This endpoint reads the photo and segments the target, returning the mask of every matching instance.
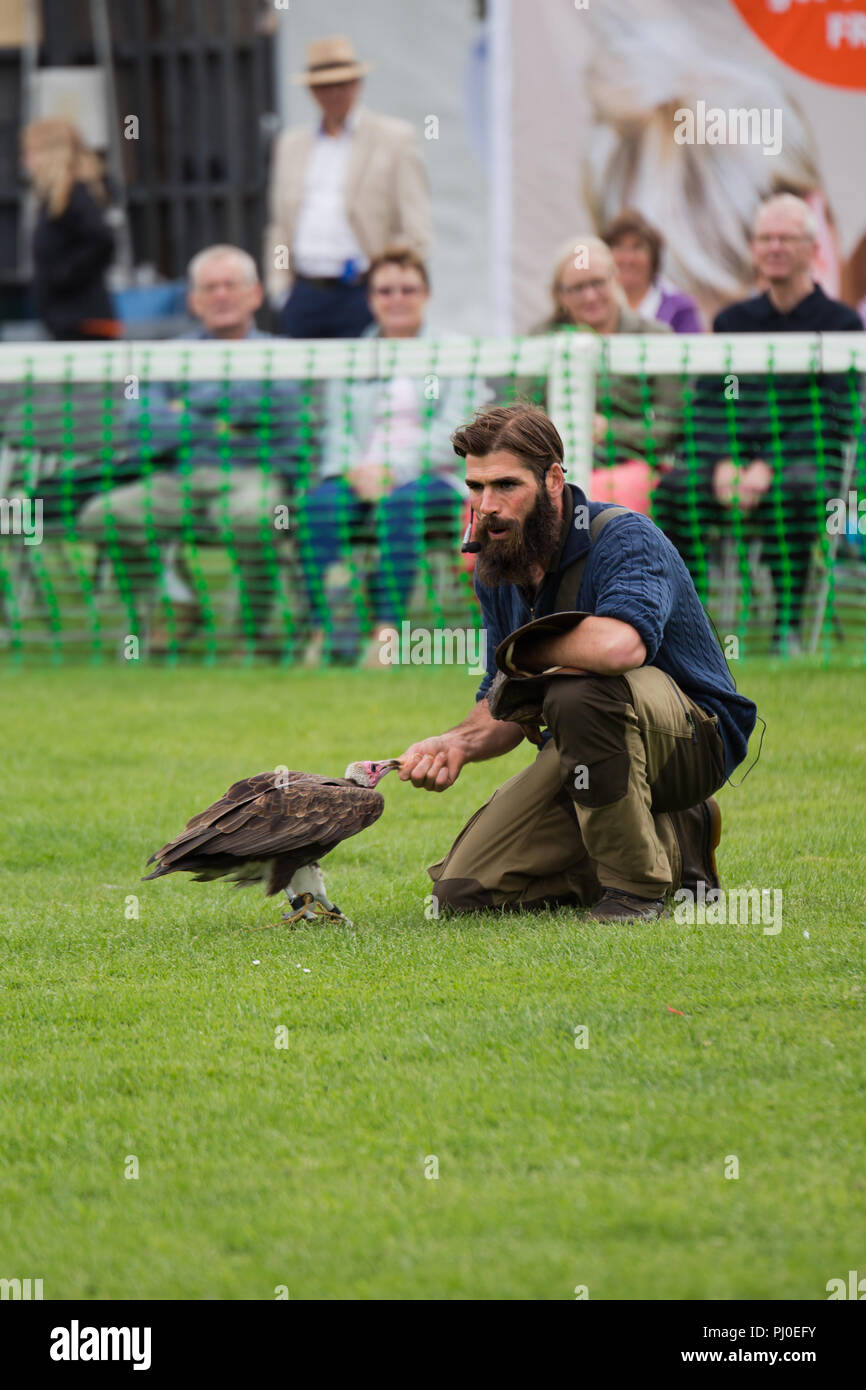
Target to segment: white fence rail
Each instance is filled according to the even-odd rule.
[[[602,367],[612,374],[683,375],[750,373],[866,372],[866,333],[717,335],[618,335],[602,338],[589,333],[562,333],[518,338],[488,338],[297,340],[269,338],[235,341],[179,339],[148,342],[0,344],[0,383],[119,384],[136,380],[312,380],[417,377],[547,378],[547,408],[563,437],[571,478],[583,485],[590,480],[596,371]]]

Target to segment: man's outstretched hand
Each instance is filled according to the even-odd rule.
[[[432,791],[442,792],[454,784],[464,764],[500,756],[513,750],[525,738],[522,728],[514,722],[497,720],[491,714],[486,698],[478,701],[461,724],[443,734],[427,738],[411,745],[400,758],[400,780],[411,780],[414,786]]]
[[[454,784],[464,763],[468,760],[467,751],[461,741],[452,734],[431,737],[411,745],[401,757],[399,775],[401,780],[411,780],[414,786],[437,792],[444,791]]]

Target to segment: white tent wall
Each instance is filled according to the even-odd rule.
[[[291,83],[291,74],[304,68],[309,40],[340,32],[350,37],[361,59],[375,65],[364,84],[361,100],[371,110],[409,120],[417,131],[430,184],[434,230],[430,330],[439,333],[487,334],[492,326],[489,251],[488,183],[480,143],[484,97],[472,56],[482,32],[474,0],[439,0],[432,6],[413,0],[332,0],[292,0],[287,10],[278,9],[278,98],[282,126],[312,123],[318,111],[307,89]],[[426,138],[433,126],[429,116],[438,120],[438,138]]]

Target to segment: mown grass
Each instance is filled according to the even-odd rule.
[[[721,793],[725,822],[720,862],[726,884],[783,890],[783,930],[773,937],[757,926],[685,927],[673,921],[600,929],[573,912],[450,920],[428,918],[426,865],[441,855],[467,816],[529,753],[468,769],[446,796],[427,796],[389,777],[383,819],[325,861],[329,888],[355,925],[254,931],[278,915],[257,893],[176,878],[140,883],[147,855],[237,777],[279,764],[339,773],[352,758],[388,756],[456,721],[471,703],[474,680],[457,671],[336,672],[71,667],[10,673],[0,682],[7,734],[0,936],[5,1085],[0,1103],[0,1277],[43,1278],[46,1298],[269,1299],[284,1285],[292,1298],[571,1299],[578,1284],[594,1299],[826,1298],[826,1281],[863,1265],[866,1193],[862,1143],[865,736],[862,720],[864,674],[751,663],[737,674],[770,723],[760,763],[741,788]],[[575,1047],[576,1026],[588,1026],[588,1048]]]

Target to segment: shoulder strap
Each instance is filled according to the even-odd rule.
[[[586,565],[592,546],[605,526],[619,514],[626,513],[630,509],[613,504],[599,513],[591,520],[589,528],[590,545],[581,557],[568,566],[562,575],[556,597],[555,612],[568,612],[577,609],[577,598]]]

